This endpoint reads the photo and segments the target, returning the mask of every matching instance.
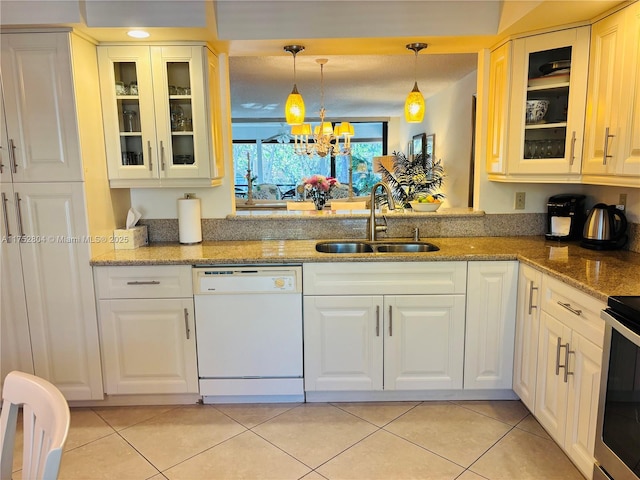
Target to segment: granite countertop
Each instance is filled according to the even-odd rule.
[[[420,238],[441,247],[439,251],[420,253],[382,253],[332,254],[315,252],[316,240],[215,241],[194,245],[183,245],[176,243],[159,243],[133,250],[116,250],[93,258],[91,264],[95,266],[174,265],[259,264],[287,263],[292,264],[307,262],[400,261],[519,260],[555,277],[603,301],[610,295],[640,295],[640,254],[627,251],[602,252],[584,249],[575,242],[550,242],[541,237],[458,237],[454,238]]]

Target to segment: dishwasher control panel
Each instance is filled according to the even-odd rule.
[[[264,293],[301,293],[302,267],[197,267],[193,271],[194,295]]]

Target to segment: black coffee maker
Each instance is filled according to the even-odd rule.
[[[545,235],[547,239],[558,240],[576,240],[582,238],[582,232],[585,220],[585,195],[577,194],[560,194],[549,197],[547,204],[547,232]]]

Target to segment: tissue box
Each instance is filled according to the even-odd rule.
[[[135,226],[129,229],[118,229],[114,230],[114,236],[113,240],[115,249],[134,249],[148,244],[148,234],[146,225],[139,226]]]

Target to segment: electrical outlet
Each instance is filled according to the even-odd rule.
[[[617,208],[624,211],[626,208],[627,198],[627,194],[620,194],[619,196],[619,200],[617,206]]]
[[[524,192],[516,192],[515,197],[515,209],[517,210],[521,210],[525,209],[525,203],[526,193]]]

